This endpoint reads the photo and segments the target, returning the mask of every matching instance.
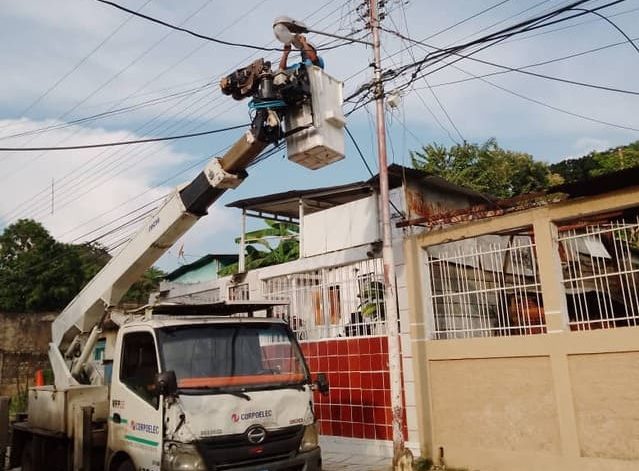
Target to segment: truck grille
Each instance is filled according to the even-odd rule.
[[[209,470],[222,470],[237,467],[241,467],[244,463],[253,465],[289,457],[297,451],[303,434],[303,426],[294,426],[275,430],[268,430],[263,442],[257,445],[250,443],[246,433],[208,438],[198,441],[196,445]]]

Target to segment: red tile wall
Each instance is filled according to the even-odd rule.
[[[366,337],[362,338],[335,339],[312,342],[302,342],[301,346],[312,374],[326,373],[330,386],[330,391],[327,397],[315,392],[315,410],[322,434],[336,436],[384,440],[392,440],[392,414],[390,405],[390,378],[388,364],[388,345],[386,337]]]

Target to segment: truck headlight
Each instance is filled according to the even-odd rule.
[[[204,461],[194,445],[178,443],[171,443],[165,446],[162,464],[162,471],[207,471]]]
[[[299,451],[304,452],[309,451],[319,446],[319,435],[316,423],[315,423],[305,426],[303,436],[300,444]]]

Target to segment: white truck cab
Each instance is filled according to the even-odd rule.
[[[164,471],[195,471],[231,469],[322,469],[312,401],[312,380],[294,335],[282,320],[263,318],[212,317],[184,318],[166,317],[127,323],[118,330],[115,343],[110,395],[106,469],[136,469]]]

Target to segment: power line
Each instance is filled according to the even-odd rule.
[[[412,76],[416,77],[423,65],[432,62],[436,62],[444,58],[455,54],[471,47],[488,43],[480,48],[473,51],[471,54],[475,54],[497,43],[520,33],[545,27],[551,24],[566,21],[575,17],[584,15],[584,12],[544,23],[545,20],[549,20],[573,8],[592,0],[579,0],[561,8],[556,9],[548,13],[534,17],[467,43],[456,46],[441,49],[438,54],[428,54],[422,59],[406,65],[394,72],[395,77],[411,69],[416,69]],[[621,2],[626,0],[616,0],[606,5],[599,7],[599,9],[607,7]],[[446,65],[430,72],[433,73],[448,65]],[[462,59],[460,58],[453,62],[454,63]]]
[[[388,72],[385,77],[382,77],[382,81],[389,81],[394,79],[411,69],[417,69],[412,73],[413,81],[416,79],[422,67],[427,64],[435,62],[476,45],[488,44],[481,47],[471,53],[474,54],[498,43],[517,34],[541,28],[577,17],[585,15],[585,12],[580,12],[570,16],[561,18],[557,20],[551,19],[573,8],[593,0],[579,0],[546,13],[528,19],[472,41],[459,45],[446,48],[438,53],[430,53],[420,60],[404,66],[397,70]],[[356,96],[372,86],[372,84],[366,84],[348,98]],[[616,0],[599,7],[594,10],[602,9],[622,2],[626,0]],[[430,72],[433,73],[447,66],[447,64]],[[404,87],[408,86],[413,82],[409,81]],[[360,71],[349,78],[351,78],[355,75],[359,75]],[[457,59],[454,63],[462,59]]]
[[[459,128],[453,120],[443,103],[435,92],[426,78],[423,78],[431,94],[455,131],[460,138],[462,142],[465,142],[466,140]],[[433,112],[429,108],[424,99],[418,91],[415,92],[422,103],[433,116],[435,116]],[[409,33],[408,28],[408,22],[404,9],[402,8],[404,21],[407,33]],[[415,61],[415,58],[412,47],[408,47],[407,50],[412,60]],[[453,142],[458,143],[446,129],[446,132]],[[391,20],[397,29],[397,25]],[[413,91],[415,88],[413,85]]]
[[[574,85],[619,93],[634,95],[639,95],[639,91],[629,90],[583,82],[542,74],[508,66],[485,60],[476,58],[469,55],[454,52],[451,54],[463,59],[468,59],[480,63],[503,69],[512,72],[517,72],[523,74]],[[383,30],[397,36],[404,40],[441,52],[445,52],[445,50],[421,41],[414,40],[396,31],[385,29]],[[434,73],[431,71],[415,78],[424,78],[428,75]],[[639,51],[633,41],[624,33],[630,43]]]
[[[46,90],[37,97],[33,102],[20,112],[20,116],[24,116],[54,90],[65,80],[77,70],[94,54],[100,49],[125,26],[133,17],[133,15],[125,20],[118,26],[94,48],[79,61],[68,71],[63,75]],[[140,11],[152,1],[148,0],[136,10]]]
[[[365,158],[357,142],[352,134],[350,130],[347,126],[345,126],[345,130],[356,149],[358,153],[359,156],[371,177],[374,177],[374,174],[371,168]]]
[[[620,41],[584,51],[567,55],[515,68],[521,70],[550,64],[578,57],[622,45],[627,43],[627,41]],[[478,78],[482,78],[505,74],[511,72],[511,70],[502,70],[480,75],[476,77],[472,77],[440,83],[432,84],[432,88],[437,88],[476,80]],[[639,41],[639,37],[632,38],[632,42]],[[416,89],[420,90],[421,88]]]
[[[269,52],[274,51],[281,51],[284,49],[266,47],[244,43],[232,42],[201,34],[189,29],[174,25],[165,21],[134,11],[109,0],[95,0],[101,3],[109,5],[138,17],[154,23],[159,24],[168,28],[188,34],[197,38],[223,45],[235,47],[240,47]],[[353,41],[346,41],[343,45],[348,44]],[[334,49],[337,46],[333,46]]]
[[[529,97],[518,92],[514,91],[485,79],[450,63],[449,65],[462,72],[486,83],[489,85],[507,93],[546,108],[565,114],[592,122],[630,131],[639,131],[639,128],[623,125],[602,120],[585,115],[573,112],[550,104],[534,98]]]
[[[28,152],[33,151],[49,151],[72,150],[98,148],[119,146],[146,143],[157,142],[190,138],[213,134],[224,132],[241,128],[244,128],[250,124],[244,124],[224,128],[200,132],[180,135],[154,138],[112,142],[105,143],[71,146],[49,147],[35,147],[13,148],[4,148],[0,147],[0,152],[15,152],[24,151]]]
[[[334,2],[334,0],[329,0],[320,6],[309,15],[306,17],[311,17],[323,9],[329,4]],[[318,21],[322,21],[327,18],[333,13],[337,10],[334,10],[330,12],[330,13],[326,15],[321,19]],[[215,103],[215,101],[218,101],[222,96],[220,95],[215,99],[208,105],[211,105]],[[149,152],[147,156],[145,159],[152,155],[150,152],[153,149],[147,149]],[[103,153],[102,153],[92,159],[93,160],[99,158]],[[103,176],[103,172],[100,172],[100,176]],[[93,189],[94,188],[98,186],[99,185],[94,185]],[[152,121],[158,118],[157,117],[152,120],[150,121]],[[156,125],[156,129],[159,129],[158,125],[157,127]],[[78,188],[74,187],[73,189],[75,190]],[[247,60],[250,59],[250,55],[247,59]],[[189,54],[189,55],[193,53],[195,50]],[[128,167],[130,168],[133,166],[131,165]],[[85,183],[84,179],[83,181],[83,185]],[[197,100],[201,102],[201,99]],[[221,112],[217,115],[222,114]],[[118,174],[123,172],[121,171],[122,172],[118,172]],[[196,50],[200,48],[199,46]],[[101,183],[100,184],[104,183],[104,181]],[[172,126],[170,127],[174,127],[176,126]],[[255,9],[251,10],[254,11],[254,10]],[[203,113],[199,114],[202,115],[202,114]],[[150,124],[150,123],[151,122],[147,123]],[[192,118],[195,119],[197,118]],[[121,160],[123,159],[118,159]]]
[[[509,2],[511,0],[503,0],[470,16],[431,35],[427,37],[424,41],[431,39],[448,31],[475,18],[476,18],[504,4]]]
[[[593,14],[599,17],[607,22],[621,34],[625,37],[629,44],[634,48],[637,53],[639,53],[639,48],[621,28],[615,23],[610,19],[604,15],[593,9],[574,8],[571,10],[582,11]]]
[[[227,41],[201,34],[188,29],[177,26],[156,18],[146,15],[140,13],[108,0],[95,0],[101,3],[111,6],[135,16],[146,20],[169,28],[178,31],[186,33],[195,37],[219,44],[236,47],[240,47],[263,51],[282,51],[278,48],[271,48],[243,43],[239,43]]]
[[[195,94],[205,90],[214,84],[210,82],[203,85],[167,95],[151,99],[124,107],[119,108],[87,116],[66,122],[47,126],[36,129],[8,135],[0,137],[0,140],[5,140],[37,134],[41,134],[50,131],[64,129],[76,125],[94,121],[114,116],[146,107],[167,102],[173,99],[177,99],[187,95]]]

